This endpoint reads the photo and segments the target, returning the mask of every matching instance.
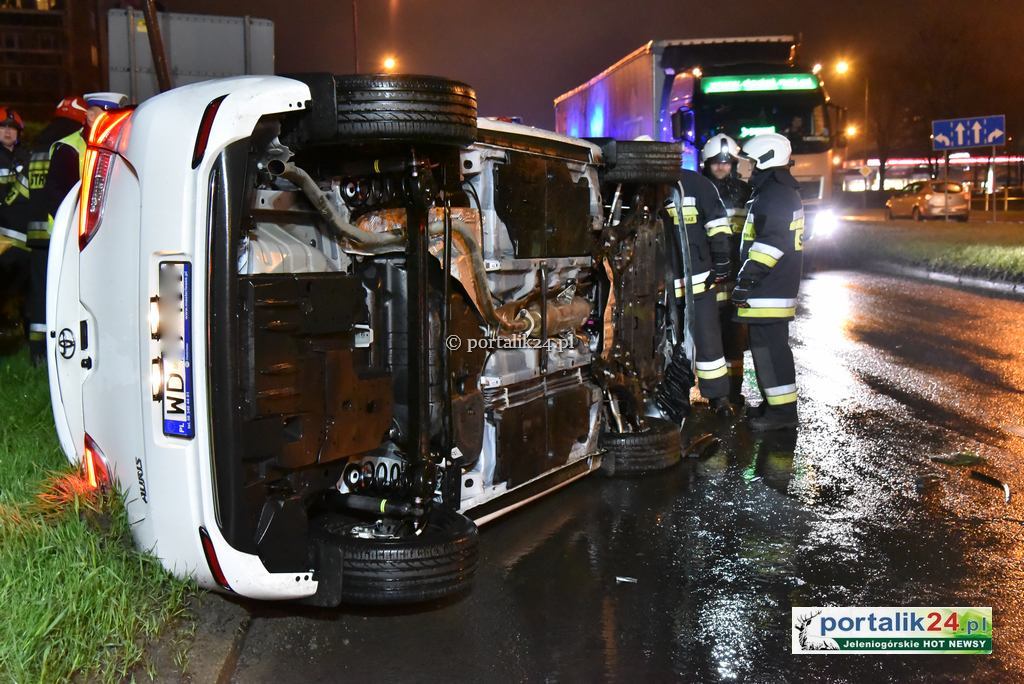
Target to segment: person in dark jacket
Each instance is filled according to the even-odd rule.
[[[744,357],[748,344],[746,324],[734,321],[731,297],[739,267],[740,238],[746,214],[746,206],[751,194],[750,186],[738,177],[737,168],[740,151],[736,141],[724,134],[719,134],[710,138],[702,149],[703,173],[715,186],[724,204],[730,224],[729,244],[732,266],[729,278],[717,285],[716,299],[718,303],[724,355],[728,371],[730,387],[729,399],[734,405],[741,405],[745,402],[742,392]]]
[[[27,282],[26,305],[28,323],[26,327],[33,363],[40,364],[44,363],[45,339],[45,267],[48,251],[48,230],[47,219],[51,204],[45,201],[47,180],[52,156],[63,141],[80,138],[86,118],[87,104],[83,97],[65,97],[57,106],[53,120],[36,136],[27,162],[8,191],[3,213],[5,228],[19,235],[26,262]]]
[[[0,206],[6,203],[6,198],[11,187],[27,161],[27,155],[21,139],[24,131],[24,121],[17,111],[5,106],[0,106]]]
[[[755,168],[751,178],[753,192],[742,234],[740,256],[742,261],[732,299],[737,308],[736,320],[748,324],[751,351],[763,403],[747,413],[751,428],[757,430],[794,428],[798,425],[797,394],[794,359],[789,343],[789,322],[794,319],[802,270],[804,215],[797,182],[790,173],[791,144],[787,138],[778,134],[765,134],[752,138],[743,148],[742,153],[753,161]]]
[[[688,244],[691,262],[690,268],[694,307],[691,317],[695,352],[696,375],[700,392],[718,413],[730,415],[734,412],[728,399],[729,389],[728,370],[722,347],[722,337],[716,301],[717,284],[725,281],[730,277],[731,265],[729,238],[731,231],[725,208],[713,184],[701,175],[682,168],[680,180],[684,191],[681,205],[683,233]],[[665,208],[674,225],[678,227],[681,221],[673,201],[669,199]],[[685,296],[685,281],[676,278],[674,285],[676,299],[682,300]]]

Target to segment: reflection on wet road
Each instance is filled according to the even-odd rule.
[[[315,611],[259,607],[236,670],[236,681],[678,681],[821,681],[962,680],[965,676],[992,681],[1024,680],[1024,509],[1024,476],[1024,349],[1019,334],[1024,305],[913,281],[834,271],[806,279],[794,335],[803,425],[798,433],[755,437],[744,429],[703,418],[688,429],[725,431],[720,452],[656,476],[630,480],[587,479],[484,529],[480,573],[470,596],[444,605],[399,611]],[[995,628],[993,656],[791,656],[790,608],[810,605],[891,606],[993,606]],[[969,478],[972,467],[1009,483],[1015,498],[1007,505],[1000,490]],[[968,452],[982,462],[958,467],[929,459]]]

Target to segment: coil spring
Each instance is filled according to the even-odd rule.
[[[406,472],[402,464],[396,462],[389,465],[386,461],[367,460],[361,463],[350,463],[345,469],[343,478],[350,491],[354,492],[377,491],[384,492],[397,490],[406,486]]]

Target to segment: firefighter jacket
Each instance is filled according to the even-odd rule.
[[[37,137],[28,161],[14,183],[10,187],[6,198],[5,227],[21,235],[21,240],[45,243],[52,228],[52,217],[63,198],[78,179],[86,145],[80,124],[58,116]],[[60,166],[68,168],[58,175],[63,177],[50,179],[50,167],[54,155],[59,157]],[[74,179],[68,184],[71,175]]]
[[[11,216],[6,204],[6,198],[16,183],[19,175],[24,172],[27,164],[26,155],[22,154],[23,148],[17,147],[11,151],[0,145],[0,254],[11,248],[27,249],[25,232],[11,227]]]
[[[685,237],[689,245],[691,261],[691,280],[695,297],[713,291],[717,273],[720,278],[727,276],[731,266],[729,238],[731,231],[725,208],[713,184],[705,177],[695,172],[681,169],[681,180],[684,192],[681,209]],[[675,226],[680,225],[673,199],[666,202],[665,209]],[[674,284],[676,297],[683,298],[684,281],[677,278]]]
[[[741,235],[747,212],[747,204],[751,195],[751,186],[734,175],[730,175],[724,179],[708,178],[714,184],[724,204],[730,224],[731,232],[729,236],[732,267],[729,282],[719,287],[717,297],[720,302],[725,303],[729,301],[729,293],[738,273],[741,263],[738,258],[740,250]]]
[[[750,323],[765,323],[791,320],[794,316],[802,271],[804,215],[797,182],[786,168],[777,167],[754,173],[751,179],[753,195],[749,203],[741,240],[740,257],[742,264],[738,274],[737,291],[741,288],[747,291],[747,307],[737,308],[737,319]]]

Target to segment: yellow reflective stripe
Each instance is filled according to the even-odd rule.
[[[40,240],[50,240],[50,233],[45,230],[30,230],[27,234],[27,238],[29,241]]]
[[[699,294],[704,292],[708,289],[705,283],[701,282],[702,283],[697,283],[693,284],[693,294]]]
[[[763,264],[770,268],[775,266],[778,262],[778,259],[759,251],[751,250],[748,253],[748,258],[753,261]]]
[[[805,228],[804,227],[804,217],[799,218],[794,220],[790,223],[790,229],[791,231]]]
[[[743,318],[778,318],[791,317],[795,316],[796,307],[790,307],[786,308],[738,308],[737,315]]]
[[[730,297],[730,293],[726,291],[719,291],[716,295],[716,301],[722,302],[729,301]]]
[[[698,215],[696,207],[688,206],[683,206],[683,219],[685,224],[693,224],[697,223]]]
[[[41,341],[45,340],[45,336],[44,332],[40,331],[29,331],[29,341]]]
[[[718,369],[710,371],[697,370],[696,374],[699,379],[711,380],[724,376],[728,374],[728,367],[723,366]]]
[[[754,226],[753,215],[748,214],[743,226],[742,233],[742,239],[745,241],[752,241],[756,238],[756,234]]]
[[[795,392],[774,396],[766,396],[766,399],[769,405],[779,405],[797,402],[797,392]]]
[[[709,229],[707,233],[708,237],[712,237],[719,234],[732,234],[732,230],[731,226],[727,224],[728,225],[723,225],[714,227]]]

